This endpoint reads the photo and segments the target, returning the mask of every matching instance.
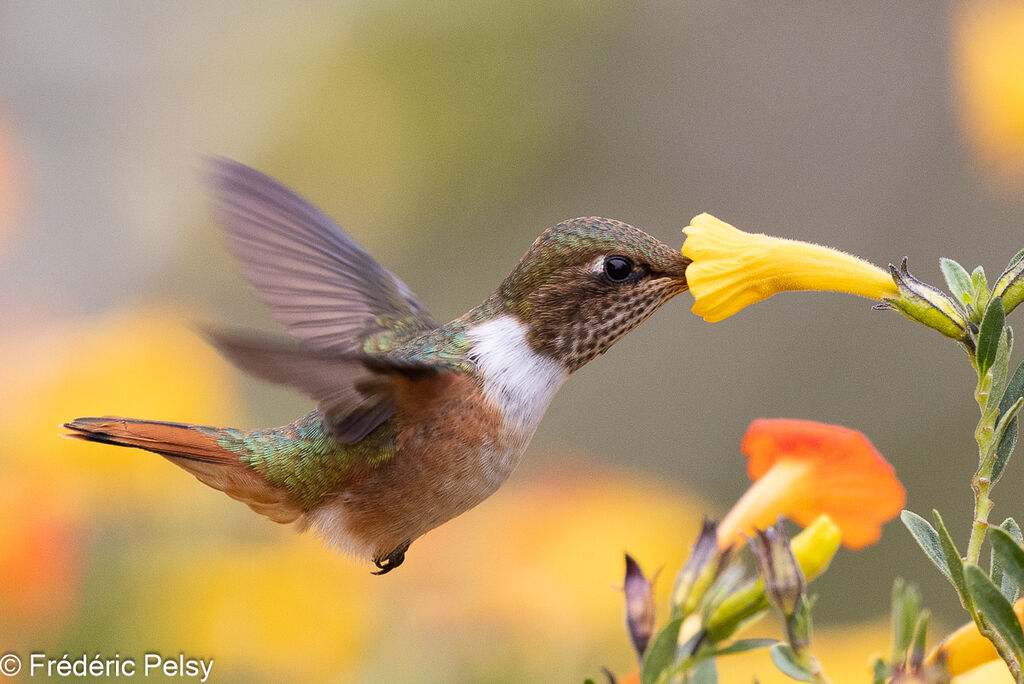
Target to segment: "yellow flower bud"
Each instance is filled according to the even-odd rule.
[[[1004,309],[1007,314],[1024,300],[1024,257],[1017,257],[1001,275],[993,287],[993,296],[1002,297]]]
[[[824,573],[839,548],[842,537],[840,529],[828,515],[822,514],[790,541],[790,548],[807,582]],[[720,641],[734,633],[737,629],[768,608],[763,579],[759,580],[725,599],[708,618],[705,627],[713,641]]]

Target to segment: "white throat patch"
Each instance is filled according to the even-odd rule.
[[[533,349],[526,338],[527,326],[513,316],[505,315],[471,327],[467,333],[474,344],[468,355],[481,371],[484,395],[503,411],[506,426],[528,439],[532,435],[555,393],[568,376],[566,369],[556,360],[540,354]]]

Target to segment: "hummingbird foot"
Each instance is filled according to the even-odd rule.
[[[385,556],[376,558],[373,561],[378,570],[370,573],[376,575],[383,575],[398,567],[404,562],[405,554],[411,544],[411,540],[407,540],[401,544]]]

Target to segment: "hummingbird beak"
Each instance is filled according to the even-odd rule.
[[[688,284],[686,278],[686,271],[692,260],[682,255],[678,250],[673,250],[673,257],[668,268],[660,275],[673,281],[678,287],[676,294],[680,293],[688,289]]]

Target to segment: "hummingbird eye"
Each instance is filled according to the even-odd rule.
[[[629,277],[633,270],[633,264],[631,260],[622,256],[609,256],[604,263],[604,273],[609,280],[616,283],[625,281]]]

